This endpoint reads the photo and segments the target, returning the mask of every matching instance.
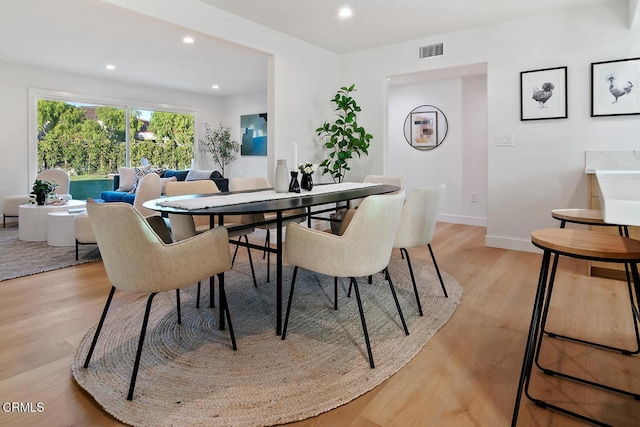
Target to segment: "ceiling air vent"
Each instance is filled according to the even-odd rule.
[[[419,47],[419,59],[427,58],[430,57],[443,55],[443,43],[435,44]]]

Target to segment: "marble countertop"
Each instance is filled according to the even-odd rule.
[[[625,225],[640,226],[640,170],[625,170],[616,169],[612,170],[595,170],[600,192],[600,199],[604,222]]]
[[[636,170],[640,171],[640,151],[634,151],[585,151],[585,173],[590,174],[594,174],[598,170]]]

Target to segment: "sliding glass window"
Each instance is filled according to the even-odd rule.
[[[120,105],[95,102],[85,99],[76,99],[72,97],[36,96],[37,127],[35,131],[37,143],[35,172],[51,168],[61,168],[69,172],[71,179],[71,193],[75,200],[90,197],[99,197],[101,191],[111,190],[113,174],[117,174],[120,167],[149,164],[156,169],[185,169],[192,166],[194,153],[194,114],[175,111],[162,111],[146,108],[137,108],[124,102]]]

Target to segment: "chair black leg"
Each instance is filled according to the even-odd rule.
[[[116,288],[112,286],[104,308],[99,322],[91,345],[83,366],[87,368],[88,366],[97,342],[100,333],[102,328],[110,305]]]
[[[201,282],[199,281],[197,285],[197,291],[196,308],[198,309],[200,308],[200,304],[201,286]]]
[[[292,280],[290,290],[287,306],[285,318],[282,331],[281,339],[285,341],[291,306],[294,289],[298,268],[299,267],[295,265],[292,276]]]
[[[271,252],[265,249],[265,250],[267,258],[267,283],[271,282],[270,281],[270,254]],[[267,228],[267,233],[265,245],[265,248],[269,248],[270,246],[270,232]],[[264,252],[263,254],[263,260],[264,258]]]
[[[369,359],[370,366],[373,370],[375,367],[371,347],[368,333],[361,300],[358,285],[356,279],[352,277],[351,282],[355,290],[356,297],[358,305],[361,321]]]
[[[403,258],[406,258],[413,286],[414,292],[416,299],[420,316],[423,316],[423,312],[416,283],[412,266],[408,252],[406,248],[400,248],[400,251]]]
[[[214,304],[215,298],[214,277],[211,277],[210,280],[209,284],[210,292],[210,301],[209,308],[214,308],[215,306],[215,302]]]
[[[247,252],[251,270],[254,285],[257,289],[257,283],[255,275],[254,267],[252,259],[251,251],[249,247],[250,246],[247,246]],[[247,245],[249,244],[248,238],[246,234],[243,236],[245,237],[245,241]]]
[[[152,293],[149,297],[147,303],[140,335],[135,361],[128,394],[127,400],[131,401],[133,397],[134,389],[140,362],[143,344],[147,326],[151,307],[153,299],[157,293]]]
[[[79,259],[79,244],[77,240],[75,242],[75,258],[77,262]]]
[[[181,324],[181,313],[180,294],[180,290],[178,289],[176,289],[176,293],[177,311],[177,323],[180,324]]]
[[[337,310],[338,308],[338,278],[334,276],[334,310]]]
[[[224,287],[224,274],[218,274],[219,288],[221,304],[221,310],[224,311],[229,328],[230,336],[232,344],[232,348],[234,351],[238,349],[237,348],[235,337],[233,330],[230,313],[226,297],[226,293]]]
[[[430,244],[427,245],[427,246],[430,252],[432,260],[438,276],[443,292],[445,297],[448,298],[448,294],[445,287],[441,274],[434,255],[432,248]]]
[[[386,279],[388,282],[397,308],[401,321],[404,331],[406,335],[410,335],[402,312],[393,283],[391,279],[390,274],[388,270],[388,268],[387,267],[384,271]]]
[[[240,245],[236,244],[235,247],[234,253],[232,259],[232,268],[233,266],[238,252],[239,246]],[[242,237],[241,235],[239,236],[238,237],[238,242],[240,242]]]
[[[269,247],[270,243],[270,230],[268,229],[266,229],[266,235],[265,242],[264,244],[265,248]],[[268,252],[266,249],[263,251],[263,258],[264,260]]]

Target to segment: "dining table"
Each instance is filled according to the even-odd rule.
[[[174,196],[150,200],[142,204],[145,208],[168,214],[207,215],[210,219],[210,227],[223,226],[225,215],[246,215],[255,219],[250,223],[234,226],[233,229],[252,228],[257,226],[276,223],[276,248],[236,241],[229,242],[238,245],[268,251],[276,255],[276,309],[275,330],[277,335],[281,335],[282,327],[283,244],[283,212],[298,209],[305,213],[294,215],[286,215],[287,222],[294,218],[305,218],[309,227],[311,223],[310,218],[319,219],[318,215],[333,212],[339,209],[349,208],[351,200],[364,198],[368,196],[392,193],[401,190],[398,186],[373,183],[344,182],[329,184],[317,184],[309,191],[303,190],[299,193],[286,192],[278,193],[273,188],[244,191]],[[220,328],[224,330],[224,321],[223,310],[220,310]],[[261,220],[266,213],[275,214],[275,219]]]

